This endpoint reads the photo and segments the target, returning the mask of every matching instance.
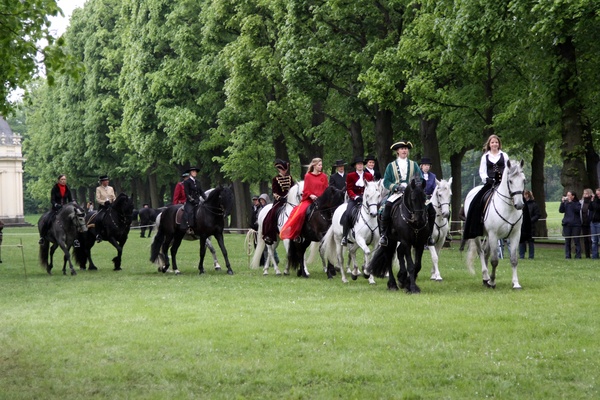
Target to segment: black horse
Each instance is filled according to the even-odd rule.
[[[218,243],[225,260],[228,274],[233,274],[224,243],[223,234],[226,218],[231,212],[234,200],[233,193],[229,187],[219,186],[210,192],[206,200],[195,209],[192,225],[195,237],[200,239],[200,260],[198,265],[199,273],[204,274],[203,263],[206,251],[206,241],[209,236],[214,236]],[[166,272],[169,267],[168,251],[171,247],[171,259],[174,273],[180,273],[177,266],[176,255],[179,247],[187,231],[180,226],[183,209],[183,205],[171,205],[162,212],[157,223],[158,229],[151,246],[150,262],[159,262],[159,271]]]
[[[392,263],[396,246],[400,267],[398,278],[401,287],[409,293],[419,293],[420,289],[416,284],[416,280],[421,267],[422,257],[424,249],[430,235],[426,202],[426,196],[424,192],[425,180],[417,182],[413,180],[406,188],[402,197],[393,208],[390,233],[388,237],[389,242],[387,246],[381,246],[376,249],[367,268],[366,273],[382,278],[387,271],[389,273],[388,290],[399,290],[394,278],[392,268]],[[415,257],[413,262],[411,251],[412,246],[415,250]]]
[[[288,252],[288,263],[290,267],[297,271],[297,276],[308,278],[309,274],[304,261],[304,257],[306,250],[312,242],[320,242],[331,225],[334,212],[344,202],[345,196],[345,192],[330,185],[306,210],[306,217],[300,235],[297,239],[290,241]],[[328,277],[332,276],[332,265],[328,269]]]
[[[80,235],[80,240],[81,246],[75,249],[75,254],[76,262],[82,270],[86,270],[86,264],[89,260],[89,270],[96,270],[98,269],[93,262],[91,256],[91,249],[95,244],[97,232],[103,231],[102,237],[112,245],[118,251],[117,256],[113,258],[114,270],[118,271],[122,269],[121,267],[123,248],[128,238],[128,235],[132,221],[133,210],[134,208],[132,199],[124,193],[120,193],[116,198],[112,205],[107,208],[102,220],[96,220],[99,212],[91,212],[86,215],[86,222],[89,228],[86,233]]]
[[[66,266],[68,262],[71,271],[71,275],[77,275],[71,260],[70,250],[79,234],[87,232],[87,227],[85,221],[85,210],[76,203],[72,202],[64,205],[56,214],[45,237],[44,243],[40,245],[39,256],[40,263],[46,270],[49,275],[53,267],[53,257],[54,253],[59,246],[63,250],[64,254],[63,274],[66,275]],[[53,211],[48,211],[39,218],[38,225],[38,230],[41,232],[46,219],[52,217]]]
[[[148,229],[148,238],[151,237],[152,230],[157,216],[167,208],[164,207],[157,209],[145,207],[140,209],[138,213],[139,218],[140,232],[140,237],[144,238],[145,236],[146,229]]]

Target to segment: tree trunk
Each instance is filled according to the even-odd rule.
[[[592,129],[591,124],[587,118],[584,125],[583,138],[584,144],[586,151],[585,157],[586,161],[586,167],[589,186],[594,193],[597,187],[600,187],[600,183],[598,173],[598,165],[600,158],[594,147],[594,144],[592,136]]]
[[[462,168],[462,161],[467,150],[464,146],[458,153],[455,153],[450,156],[452,183],[452,194],[453,192],[451,208],[452,209],[451,226],[451,232],[460,232],[460,234],[453,236],[457,236],[460,238],[462,234],[462,223],[459,216],[463,200],[461,193],[462,193],[462,178],[461,174]]]
[[[532,193],[540,211],[540,220],[537,222],[535,236],[538,237],[547,237],[548,235],[547,223],[546,200],[544,187],[545,177],[544,173],[545,153],[545,148],[546,144],[543,138],[534,143],[533,148],[533,152],[531,164],[532,172],[531,183]]]
[[[430,157],[432,162],[431,170],[439,180],[443,179],[443,175],[438,141],[436,132],[439,121],[439,119],[437,118],[426,120],[423,115],[419,116],[420,122],[419,132],[421,141],[422,142],[423,152],[422,156]],[[420,160],[414,160],[418,162]]]
[[[361,155],[361,157],[365,156],[364,143],[362,135],[362,127],[360,121],[354,120],[350,122],[349,132],[351,139],[352,143],[353,151],[352,150],[353,158]],[[353,160],[349,160],[350,162]]]
[[[148,203],[149,203],[148,189],[148,185],[146,185],[145,181],[146,180],[141,178],[137,178],[135,179],[137,191],[138,196],[137,197],[138,202],[136,204],[137,208],[141,208],[143,204]]]
[[[380,171],[383,175],[388,164],[394,160],[394,155],[390,149],[390,148],[393,143],[393,138],[392,119],[393,113],[389,110],[383,110],[379,109],[376,113],[375,128],[375,149],[379,162]]]
[[[233,181],[233,190],[235,201],[231,217],[231,226],[229,227],[239,229],[249,228],[250,214],[250,209],[252,205],[249,184],[245,182],[237,181]]]
[[[158,208],[160,203],[159,198],[159,189],[157,183],[157,178],[155,173],[152,173],[148,174],[148,182],[150,198],[150,203],[149,203],[152,208]]]
[[[561,183],[566,191],[574,191],[580,197],[584,188],[589,186],[584,160],[585,156],[585,149],[583,127],[581,119],[583,112],[583,107],[578,96],[578,81],[576,61],[576,52],[572,37],[568,36],[564,43],[557,44],[558,61],[560,70],[559,74],[558,99],[561,111],[561,134],[562,138],[561,155],[563,162],[563,167],[561,173]]]

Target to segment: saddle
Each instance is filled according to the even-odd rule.
[[[184,206],[182,205],[180,205],[175,214],[175,221],[177,225],[181,224],[184,213]]]

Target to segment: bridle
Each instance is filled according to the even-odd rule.
[[[418,220],[416,216],[419,214],[424,215],[426,214],[426,206],[421,209],[411,210],[406,203],[408,199],[412,194],[412,190],[410,193],[404,193],[400,208],[400,216],[414,232],[416,235],[420,231],[428,226],[427,218],[422,218],[423,222],[424,220],[423,226],[412,226]],[[410,217],[408,220],[402,211],[404,209],[409,213]]]
[[[515,207],[514,200],[514,195],[523,195],[523,190],[517,191],[511,191],[510,182],[511,180],[507,173],[506,184],[509,193],[509,197],[503,194],[497,189],[499,188],[494,188],[494,192],[498,194],[500,198],[506,205]],[[507,237],[511,234],[515,226],[523,217],[523,213],[521,211],[519,218],[513,223],[507,220],[499,211],[495,201],[495,197],[492,193],[492,204],[497,215],[506,223],[511,226]],[[511,174],[511,171],[508,173]]]

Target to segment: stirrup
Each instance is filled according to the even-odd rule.
[[[348,242],[347,243],[347,238],[345,237],[343,237],[341,241],[341,245],[343,246],[347,246]]]
[[[96,241],[97,243],[101,243],[103,239],[102,238],[100,234],[96,235]]]
[[[41,237],[38,242],[39,245],[44,245],[45,241],[43,237]]]
[[[388,244],[388,240],[386,236],[384,235],[380,237],[379,244],[381,246],[387,246]]]
[[[195,233],[192,227],[188,227],[186,231],[186,234],[190,235],[194,235]]]

